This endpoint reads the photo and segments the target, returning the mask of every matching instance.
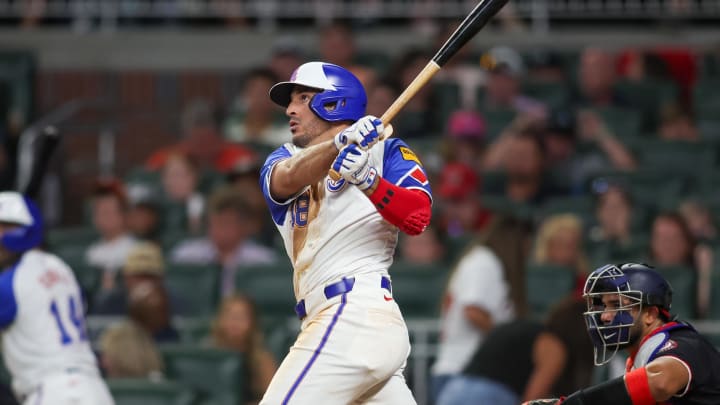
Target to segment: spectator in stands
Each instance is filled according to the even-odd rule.
[[[482,115],[478,112],[470,110],[457,110],[450,116],[445,133],[444,142],[444,148],[445,160],[451,162],[458,162],[469,166],[475,171],[480,172],[483,167],[483,161],[485,149],[486,123]]]
[[[93,314],[110,315],[122,315],[128,312],[128,293],[136,287],[143,283],[151,283],[164,286],[165,276],[165,266],[162,249],[152,242],[143,242],[137,244],[131,251],[122,270],[122,282],[110,291],[102,291],[96,294],[92,308]],[[171,298],[171,314],[180,305],[179,301]]]
[[[456,162],[446,164],[440,174],[437,194],[441,211],[438,223],[442,230],[451,237],[458,237],[471,235],[485,227],[489,222],[491,214],[482,207],[479,188],[480,180],[476,172],[468,165]]]
[[[164,230],[186,231],[192,233],[197,233],[201,231],[203,225],[202,220],[205,207],[205,198],[198,190],[199,184],[199,169],[189,156],[178,153],[170,154],[162,168],[161,178],[165,202],[163,209],[163,224]]]
[[[617,82],[616,69],[616,56],[609,51],[596,48],[587,48],[580,54],[580,59],[578,77],[578,92],[575,97],[574,105],[581,105],[589,107],[601,107],[622,106],[626,102],[620,93],[616,91],[615,86]]]
[[[449,382],[438,400],[436,405],[517,405],[522,401],[542,397],[551,397],[580,389],[591,382],[594,364],[592,359],[593,347],[587,334],[582,314],[586,308],[584,300],[568,297],[552,310],[544,325],[535,321],[518,319],[497,327],[490,332],[482,345],[478,347],[461,375],[454,378]]]
[[[590,272],[590,268],[583,245],[583,223],[575,214],[557,214],[545,218],[540,225],[536,238],[532,259],[533,263],[561,266],[575,271],[577,279],[576,286],[576,296],[581,297],[586,277]]]
[[[690,111],[678,105],[670,105],[662,109],[658,132],[661,139],[671,141],[678,141],[697,142],[701,141],[699,132],[692,114]]]
[[[367,106],[367,113],[379,117],[387,110],[399,95],[401,91],[398,84],[394,81],[389,79],[383,79],[378,81],[376,85],[367,92],[368,101]]]
[[[261,213],[256,211],[243,193],[231,187],[224,187],[214,191],[209,200],[207,236],[197,239],[192,239],[181,242],[171,253],[171,261],[183,264],[216,264],[222,266],[221,285],[221,292],[224,297],[234,292],[234,281],[236,272],[244,265],[267,264],[275,262],[278,258],[274,251],[251,240],[259,231]]]
[[[277,78],[290,78],[294,70],[302,64],[306,62],[306,58],[299,44],[294,37],[286,36],[277,39],[273,44],[271,56],[267,66]]]
[[[196,99],[186,105],[181,118],[181,139],[177,144],[162,148],[152,153],[146,162],[146,167],[151,170],[158,170],[164,166],[166,161],[171,154],[178,153],[185,154],[198,164],[200,170],[208,169],[222,171],[227,169],[223,164],[229,160],[228,155],[234,155],[238,153],[247,152],[247,148],[240,145],[233,144],[223,140],[217,126],[215,114],[211,103],[202,99]]]
[[[496,141],[490,144],[485,155],[484,164],[485,170],[502,170],[506,177],[504,183],[493,186],[503,188],[497,191],[491,186],[485,188],[488,193],[503,194],[513,202],[535,206],[539,206],[549,197],[566,194],[567,190],[558,185],[551,183],[547,175],[546,148],[540,132],[530,129],[532,119],[527,120],[527,116],[519,116],[510,127],[505,130]]]
[[[525,67],[521,55],[513,49],[505,46],[500,46],[490,49],[482,58],[481,63],[488,68],[490,73],[487,80],[485,95],[480,104],[482,111],[503,110],[510,110],[537,118],[544,118],[547,113],[546,106],[539,101],[522,94],[521,89],[521,81],[525,74]]]
[[[212,328],[211,342],[213,346],[238,352],[244,355],[250,379],[242,384],[247,389],[243,396],[246,400],[245,405],[256,405],[262,397],[270,382],[277,368],[277,364],[275,358],[265,347],[262,331],[254,303],[249,297],[242,295],[232,295],[225,298],[221,304],[216,318],[213,323]]]
[[[569,186],[572,191],[579,194],[584,192],[589,179],[599,172],[605,171],[609,168],[628,171],[635,169],[636,163],[632,153],[620,142],[603,121],[596,113],[589,110],[580,111],[576,119],[576,115],[573,111],[565,109],[556,109],[549,116],[543,138],[546,149],[548,167],[556,178],[562,178]],[[577,145],[581,141],[595,148],[579,150]]]
[[[351,71],[362,83],[367,92],[371,90],[377,80],[377,73],[372,69],[357,63],[358,53],[354,33],[350,25],[343,22],[336,21],[322,28],[319,37],[319,46],[320,56],[319,60],[341,66]]]
[[[157,379],[162,378],[164,370],[163,360],[157,347],[151,336],[141,327],[131,320],[127,320],[110,327],[104,331],[100,338],[100,363],[105,376],[109,378],[144,378]]]
[[[256,68],[249,71],[245,76],[241,92],[236,98],[233,103],[232,109],[224,124],[224,130],[225,138],[231,141],[246,144],[252,146],[271,150],[285,143],[287,136],[287,124],[285,120],[277,121],[278,108],[267,95],[271,86],[279,81],[273,72],[267,68]]]
[[[589,230],[587,239],[589,244],[588,249],[592,256],[594,263],[618,262],[622,260],[632,258],[635,252],[630,251],[637,238],[632,231],[633,199],[626,189],[619,183],[610,182],[604,179],[598,179],[593,184],[593,193],[595,197],[595,224]],[[637,256],[634,260],[638,260]]]
[[[253,212],[263,212],[267,210],[266,202],[258,181],[260,174],[261,162],[257,155],[239,156],[235,163],[226,175],[226,179],[227,183],[237,190],[243,193],[248,202],[253,208]],[[270,216],[264,216],[259,220],[261,223],[260,228],[253,239],[266,246],[274,246],[277,236],[277,231],[274,223]]]
[[[439,345],[437,359],[432,369],[432,394],[435,399],[442,394],[445,384],[454,376],[458,375],[470,361],[472,354],[482,343],[489,332],[497,325],[511,320],[525,312],[524,270],[531,239],[531,230],[529,224],[510,217],[496,216],[488,227],[466,251],[451,274],[446,289],[443,301],[441,320],[441,340]]]
[[[127,208],[127,198],[122,184],[116,180],[99,180],[92,191],[91,204],[93,225],[100,235],[100,240],[92,244],[86,251],[86,261],[89,265],[97,268],[102,271],[100,291],[111,291],[115,286],[118,273],[125,263],[128,255],[137,242],[128,232],[126,220]]]
[[[168,343],[175,343],[180,341],[179,334],[173,325],[171,319],[170,305],[168,293],[163,284],[150,281],[145,281],[138,284],[128,290],[128,314],[129,318],[146,331],[157,344]]]
[[[160,203],[149,197],[147,198],[142,198],[131,201],[127,217],[128,228],[130,232],[137,240],[158,242],[162,225]]]
[[[485,70],[481,68],[476,55],[472,55],[472,47],[468,46],[464,46],[459,49],[456,55],[449,59],[440,71],[436,74],[435,79],[438,83],[448,84],[459,87],[459,99],[458,101],[460,108],[467,109],[475,108],[478,104],[477,95],[479,91],[484,85],[487,79]],[[439,49],[459,26],[460,21],[455,21],[446,24],[440,29],[435,37],[435,44],[433,49]]]
[[[445,237],[442,230],[430,224],[423,233],[415,236],[409,236],[405,234],[400,235],[398,244],[399,256],[399,260],[408,263],[420,265],[439,265],[445,262],[448,253],[446,248]]]
[[[440,122],[439,116],[440,112],[435,102],[434,86],[425,85],[408,102],[403,109],[393,121],[393,125],[398,134],[402,134],[403,139],[422,138],[434,135],[437,130],[441,129],[444,124]],[[425,50],[418,49],[410,49],[400,56],[392,65],[389,76],[398,81],[398,88],[405,89],[425,66],[430,57]]]
[[[537,48],[529,50],[526,59],[527,67],[526,80],[539,83],[552,83],[563,84],[567,80],[567,76],[564,63],[559,53],[551,49]]]
[[[713,244],[717,242],[718,234],[717,224],[709,207],[699,199],[693,198],[688,198],[681,202],[679,207],[679,211],[694,238],[699,242],[709,244]]]
[[[680,214],[675,212],[668,212],[657,215],[653,221],[651,234],[649,263],[660,268],[676,267],[680,266],[697,273],[698,278],[697,301],[696,312],[691,316],[702,316],[706,314],[709,308],[710,288],[710,280],[713,268],[713,253],[709,246],[697,243],[688,225]]]

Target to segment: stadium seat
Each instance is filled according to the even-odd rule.
[[[3,361],[0,361],[0,383],[5,384],[10,384],[10,380],[11,380],[9,372],[6,368]]]
[[[693,86],[693,104],[695,108],[695,112],[698,117],[714,116],[717,117],[717,112],[720,111],[720,77],[715,77],[713,78],[706,78],[699,81]]]
[[[679,141],[649,140],[640,145],[637,150],[640,166],[647,168],[663,172],[682,173],[689,175],[705,173],[713,169],[717,160],[716,151],[704,144]]]
[[[526,278],[527,302],[531,316],[539,318],[544,317],[555,304],[560,301],[573,291],[576,285],[576,272],[572,269],[560,266],[532,263],[527,265]]]
[[[616,89],[620,91],[624,99],[630,106],[638,111],[642,114],[642,128],[644,132],[649,132],[654,131],[659,120],[659,115],[663,106],[670,105],[676,103],[678,98],[678,90],[676,84],[669,80],[649,79],[638,81],[622,81],[616,85]]]
[[[486,121],[487,129],[487,142],[491,142],[495,140],[508,125],[512,122],[516,115],[515,110],[501,110],[497,109],[489,110],[484,110],[480,109]]]
[[[219,292],[219,279],[221,271],[219,267],[211,265],[190,265],[168,264],[165,274],[165,283],[170,293],[182,298],[182,313],[175,314],[182,316],[209,316],[214,314],[216,309]]]
[[[524,94],[541,101],[551,108],[558,108],[566,105],[570,98],[570,92],[567,85],[564,83],[546,82],[537,82],[527,81],[522,84],[523,95]]]
[[[211,327],[213,318],[208,316],[192,317],[185,317],[179,316],[173,318],[173,323],[180,336],[180,341],[185,344],[200,344],[207,339],[211,332]]]
[[[235,282],[236,289],[252,298],[262,317],[283,319],[294,315],[294,307],[296,303],[293,285],[293,270],[289,263],[282,261],[275,265],[263,265],[243,267],[237,272]]]
[[[244,373],[244,360],[242,356],[234,352],[212,348],[195,346],[175,345],[160,346],[168,378],[175,380],[193,389],[209,400],[214,405],[235,405],[245,403],[242,397],[247,379]]]
[[[108,379],[107,383],[116,405],[136,405],[140,404],[155,405],[195,405],[195,393],[184,384],[170,381],[163,381],[155,382],[143,379]]]
[[[578,216],[582,220],[587,223],[592,219],[594,212],[594,202],[591,196],[573,196],[571,197],[556,197],[546,200],[539,209],[538,212],[539,219],[545,218],[552,215],[561,214],[573,214]]]
[[[390,274],[392,281],[392,294],[406,318],[431,318],[439,316],[441,301],[447,282],[449,274],[449,268],[445,265],[418,265],[397,260],[390,268]]]
[[[62,247],[70,245],[86,248],[100,237],[98,233],[92,226],[78,226],[76,227],[62,227],[49,229],[46,234],[46,242],[51,250],[56,247]]]
[[[693,319],[696,317],[697,295],[697,274],[693,269],[686,267],[676,266],[674,267],[657,267],[656,269],[669,283],[673,290],[673,299],[671,312],[678,315],[682,319]]]
[[[599,108],[596,111],[605,122],[608,127],[613,133],[617,137],[622,140],[633,137],[638,137],[643,133],[642,128],[642,114],[639,112],[631,109],[612,107],[605,108]]]

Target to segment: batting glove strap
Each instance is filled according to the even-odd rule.
[[[523,403],[522,405],[558,405],[563,404],[563,398],[554,398],[550,399],[537,399],[528,401]]]

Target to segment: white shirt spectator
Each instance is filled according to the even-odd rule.
[[[86,251],[86,262],[90,265],[101,269],[105,272],[115,274],[125,265],[126,259],[130,252],[138,242],[128,234],[110,240],[100,240],[92,244]]]
[[[494,325],[512,320],[515,315],[510,295],[510,289],[505,277],[502,264],[496,255],[487,247],[478,245],[466,254],[460,261],[450,279],[446,293],[449,303],[441,320],[441,340],[437,359],[431,372],[436,375],[450,375],[460,373],[484,339],[485,333],[470,322],[464,315],[464,307],[470,305],[480,307],[489,313]]]

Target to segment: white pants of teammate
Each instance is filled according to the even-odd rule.
[[[308,314],[303,321],[300,334],[276,373],[259,405],[354,405],[359,404],[386,405],[412,405],[416,404],[402,374],[410,349],[408,331],[399,308],[388,291],[380,286],[380,275],[357,275],[352,291],[307,308]]]
[[[98,377],[76,373],[65,373],[46,377],[38,388],[25,398],[22,405],[114,405],[114,401],[106,385],[102,379]]]

